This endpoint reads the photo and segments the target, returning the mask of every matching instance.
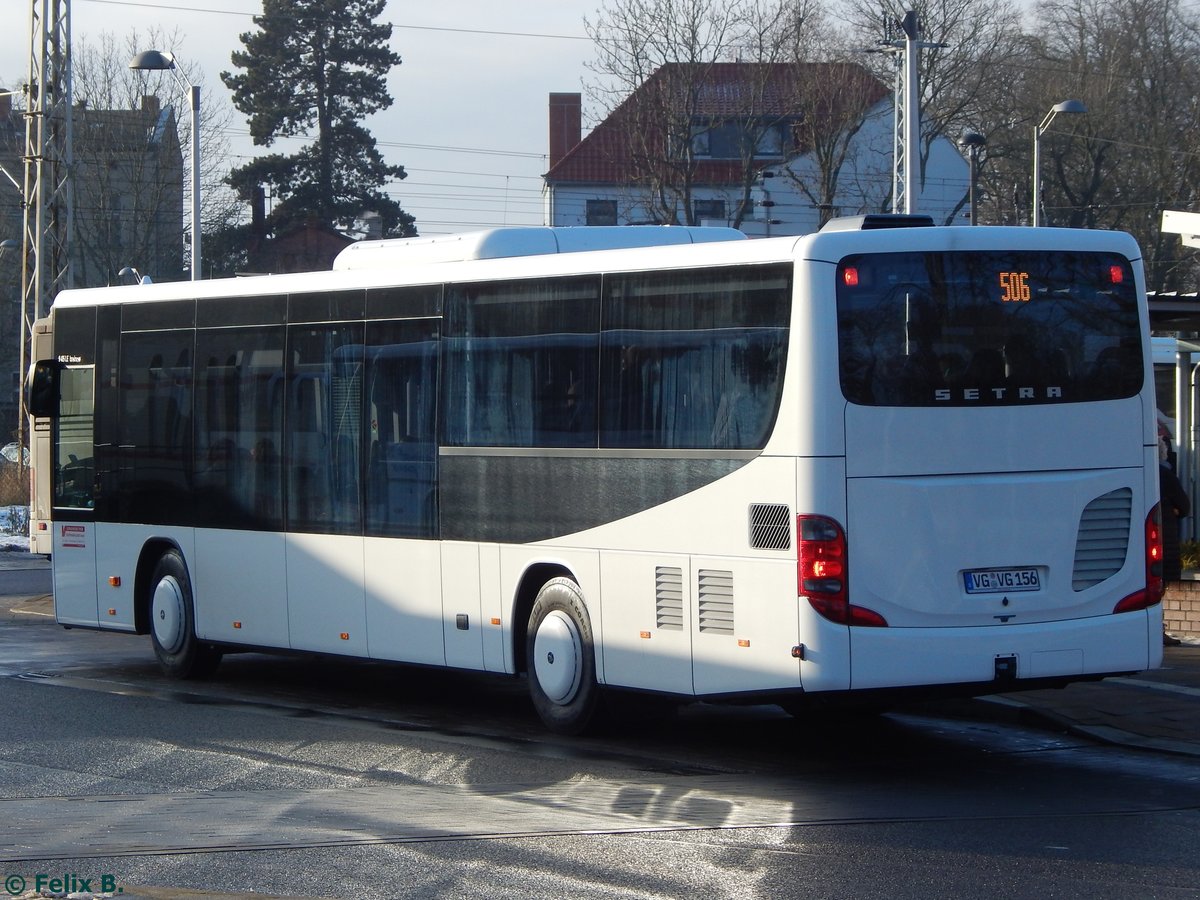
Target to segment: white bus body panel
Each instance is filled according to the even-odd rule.
[[[1124,487],[1130,490],[1134,512],[1125,518],[1124,530],[1133,537],[1140,537],[1145,516],[1141,467],[1023,474],[917,476],[848,480],[849,585],[852,602],[881,614],[893,628],[979,625],[1040,622],[1111,614],[1118,600],[1146,586],[1142,540],[1130,540],[1116,571],[1096,585],[1083,589],[1073,588],[1078,525],[1089,502]],[[1041,586],[1038,590],[968,594],[963,576],[966,570],[1036,568]]]
[[[367,656],[367,633],[363,538],[358,536],[289,533],[286,538],[289,631],[292,649],[361,656]]]
[[[184,558],[192,578],[197,635],[205,640],[268,647],[286,648],[290,647],[285,542],[284,534],[268,532],[196,529],[194,558]]]
[[[96,526],[92,523],[55,521],[53,525],[53,585],[56,620],[59,624],[98,627],[96,569]]]
[[[189,568],[190,576],[194,571],[190,565],[194,547],[194,529],[184,526],[154,526],[99,523],[95,525],[96,545],[96,565],[94,580],[97,598],[99,628],[133,632],[136,628],[134,595],[137,563],[143,548],[149,540],[161,540],[178,547]]]
[[[437,542],[382,538],[365,538],[366,611],[369,655],[374,659],[397,660],[443,666],[446,662],[443,634],[440,546]]]
[[[800,664],[791,654],[800,639],[797,608],[794,533],[787,549],[769,550],[750,548],[750,504],[755,503],[785,504],[790,511],[795,494],[796,461],[790,458],[761,456],[711,484],[629,518],[545,543],[556,546],[574,543],[599,548],[600,582],[603,586],[604,618],[600,626],[593,607],[593,630],[601,636],[606,684],[640,689],[695,694],[730,693],[760,690],[797,690],[800,686]]]
[[[483,669],[483,631],[481,625],[480,545],[473,543],[446,542],[441,545],[442,583],[442,601],[440,618],[446,665],[469,669]],[[458,627],[457,622],[459,616],[465,617],[465,628]]]
[[[888,408],[846,404],[847,475],[851,478],[904,477],[918,475],[1059,471],[1142,467],[1145,441],[1140,429],[1130,426],[1144,421],[1145,413],[1140,396],[1121,400],[1021,407]],[[1074,435],[1094,435],[1102,439],[1085,441],[1070,439]]]
[[[606,620],[600,644],[610,683],[630,687],[689,695],[694,693],[692,666],[693,605],[688,592],[690,561],[686,555],[628,552],[606,552],[601,555],[601,580],[604,590]],[[658,612],[657,597],[662,597],[662,612]]]

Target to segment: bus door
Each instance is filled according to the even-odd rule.
[[[95,461],[93,435],[94,391],[94,365],[67,365],[60,370],[58,411],[51,428],[52,503],[53,507],[52,539],[55,609],[58,623],[87,626],[98,626],[94,508]]]

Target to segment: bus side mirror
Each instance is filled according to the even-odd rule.
[[[41,360],[34,364],[28,377],[26,405],[28,414],[37,417],[52,417],[57,415],[60,396],[60,381],[61,365],[55,360]]]

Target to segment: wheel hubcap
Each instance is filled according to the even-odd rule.
[[[535,675],[542,690],[552,702],[562,705],[569,703],[578,691],[582,672],[582,644],[577,627],[571,618],[558,609],[549,613],[540,624],[534,642],[534,661]]]
[[[162,579],[156,586],[152,601],[151,616],[154,636],[159,645],[167,652],[177,652],[183,643],[184,604],[182,591],[177,581],[173,577],[169,576]]]

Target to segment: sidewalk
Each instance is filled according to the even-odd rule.
[[[1200,757],[1200,644],[1186,643],[1181,645],[1164,647],[1163,668],[1124,677],[1109,678],[1099,682],[1075,683],[1064,688],[1022,692],[981,698],[981,702],[1051,726],[1107,743]]]

